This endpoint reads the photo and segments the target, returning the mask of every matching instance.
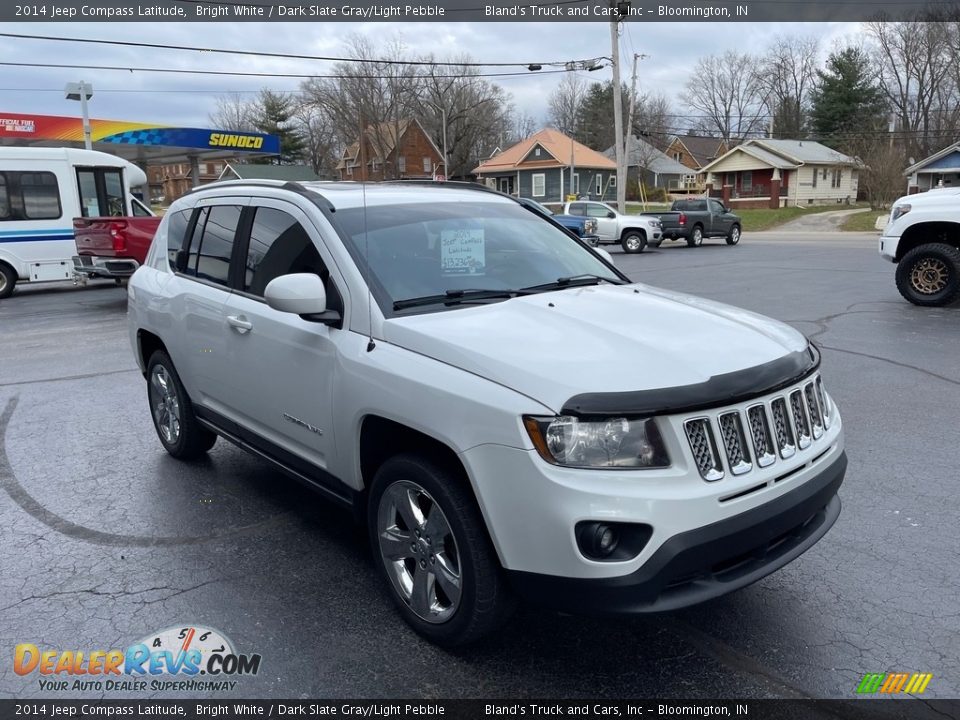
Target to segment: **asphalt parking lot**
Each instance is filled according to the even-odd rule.
[[[955,421],[960,399],[960,309],[920,309],[902,301],[893,284],[893,266],[879,260],[873,235],[775,234],[747,235],[735,249],[714,240],[695,250],[675,245],[633,256],[614,253],[619,267],[636,280],[728,302],[784,320],[812,337],[823,349],[823,377],[844,418],[850,464],[842,491],[843,511],[833,531],[799,560],[744,591],[670,616],[590,620],[524,608],[497,638],[455,655],[421,642],[395,615],[370,563],[363,535],[345,514],[222,440],[204,463],[186,466],[166,456],[155,435],[126,334],[124,289],[110,285],[25,287],[0,304],[0,563],[0,697],[76,697],[76,693],[41,691],[36,680],[13,673],[12,646],[22,642],[63,649],[120,649],[158,629],[195,623],[221,629],[241,651],[262,654],[261,671],[226,694],[238,697],[737,698],[851,698],[864,672],[933,672],[925,697],[960,696],[960,527],[957,523],[960,457]],[[644,373],[613,358],[598,358],[593,372]],[[143,696],[119,691],[108,697]]]

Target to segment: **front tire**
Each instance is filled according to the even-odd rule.
[[[960,249],[943,243],[932,243],[917,247],[907,253],[899,262],[896,272],[896,282],[898,290],[904,298],[915,305],[930,307],[948,305],[960,299]]]
[[[436,644],[448,647],[461,646],[476,641],[502,625],[512,607],[512,601],[497,558],[473,498],[457,474],[419,455],[403,454],[387,460],[376,473],[371,488],[368,510],[368,526],[375,563],[387,583],[392,598],[404,620],[419,634]]]
[[[11,267],[4,263],[0,263],[0,299],[8,298],[13,293],[17,280],[17,275]]]
[[[687,239],[687,245],[690,247],[698,247],[702,245],[703,239],[703,230],[701,226],[695,225],[691,231],[691,235]]]
[[[736,245],[739,243],[741,236],[741,230],[739,225],[733,225],[726,239],[726,243],[729,245]]]
[[[155,429],[162,444],[169,454],[180,460],[194,460],[203,456],[216,443],[217,435],[201,426],[194,415],[191,402],[169,356],[161,349],[151,355],[147,368],[148,400]]]
[[[622,247],[625,253],[638,253],[643,252],[647,244],[646,238],[643,233],[636,231],[629,231],[623,235],[621,242]]]

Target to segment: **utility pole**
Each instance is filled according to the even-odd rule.
[[[630,101],[628,115],[628,119],[626,131],[624,139],[626,172],[627,176],[629,172],[630,156],[630,146],[632,138],[634,116],[636,101],[637,67],[638,60],[642,57],[647,57],[634,52],[633,60]],[[637,170],[637,174],[639,198],[642,205],[642,209],[646,211],[646,204],[644,188],[644,181],[641,168],[638,161]],[[637,155],[639,159],[640,154],[638,147]]]
[[[620,17],[617,8],[616,0],[611,0],[612,16],[610,23],[613,82],[615,139],[615,152],[617,169],[616,173],[617,185],[617,210],[621,213],[625,213],[625,185],[626,179],[624,149],[623,143],[624,138],[619,57],[619,27]]]

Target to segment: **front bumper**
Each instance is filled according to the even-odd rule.
[[[896,250],[900,239],[899,237],[885,236],[881,236],[879,239],[879,254],[888,261],[896,263]]]
[[[73,269],[75,273],[92,277],[117,278],[129,278],[139,268],[139,264],[136,260],[129,258],[118,258],[83,255],[81,256],[73,256]]]
[[[841,452],[834,460],[802,485],[767,503],[735,516],[670,537],[637,571],[624,576],[592,579],[570,578],[515,571],[507,572],[518,592],[529,601],[564,611],[593,614],[632,614],[674,610],[714,598],[751,584],[794,560],[823,537],[839,516],[841,505],[837,492],[843,480],[847,464],[845,453]]]
[[[600,239],[599,235],[593,234],[585,234],[579,237],[584,242],[595,247],[599,245]]]

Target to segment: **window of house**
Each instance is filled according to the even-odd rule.
[[[580,177],[579,173],[573,173],[573,194],[579,195],[580,189]]]
[[[842,184],[842,168],[836,168],[835,171],[835,183],[834,187],[840,188]]]
[[[535,150],[535,155],[536,157],[540,157],[541,153],[541,151],[540,147],[537,147]]]
[[[673,153],[673,158],[677,163],[681,162],[682,158],[682,153],[680,152],[677,152]]]
[[[532,193],[533,197],[545,197],[545,174],[541,173],[532,175]]]
[[[430,157],[423,157],[423,165],[422,165],[424,173],[431,173],[432,169],[432,163]]]
[[[610,175],[609,185],[612,189],[616,187],[617,179],[615,175]]]
[[[401,174],[406,172],[406,160],[405,156],[398,156],[398,170]]]
[[[752,171],[748,170],[749,171],[743,171],[741,175],[741,187],[744,192],[748,192],[752,191],[753,184],[752,181]]]
[[[353,167],[349,164],[346,169],[346,173],[349,177],[353,175]]]
[[[603,181],[602,174],[597,173],[595,177],[595,190],[597,195],[603,195]]]
[[[814,168],[813,171],[812,183],[812,187],[816,188],[818,184],[819,168]]]

